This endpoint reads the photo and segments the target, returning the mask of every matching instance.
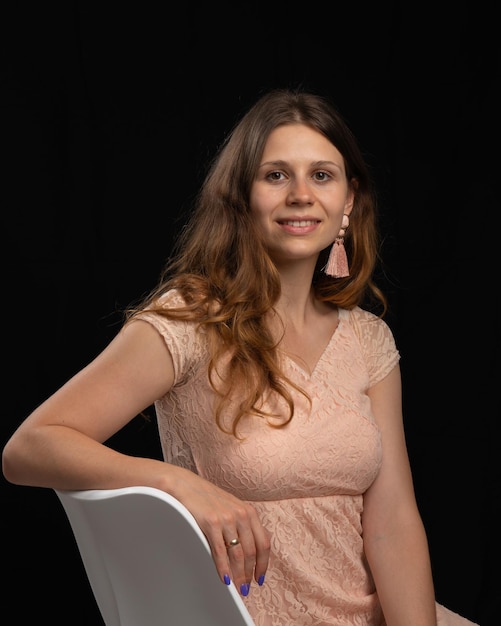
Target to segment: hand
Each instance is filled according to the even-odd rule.
[[[190,511],[208,540],[217,571],[221,580],[227,584],[232,581],[243,596],[248,595],[252,580],[256,581],[259,585],[263,584],[269,561],[270,545],[270,537],[268,531],[262,526],[256,511],[252,505],[241,500],[189,471],[188,484],[182,484],[182,492],[176,488],[176,496]]]

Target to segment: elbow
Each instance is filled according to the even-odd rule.
[[[19,445],[15,436],[6,442],[2,452],[2,473],[7,482],[18,485],[27,484],[22,480],[23,473],[22,469],[23,465],[22,456],[22,446]]]

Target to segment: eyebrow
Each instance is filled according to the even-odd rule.
[[[333,161],[327,160],[322,160],[311,163],[311,167],[316,168],[321,167],[325,167],[330,166],[340,170],[340,171],[344,171],[343,166]],[[269,161],[261,163],[258,168],[261,168],[266,166],[281,167],[285,167],[289,165],[289,162],[282,160],[277,160],[275,161]]]

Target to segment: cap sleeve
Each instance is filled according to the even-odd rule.
[[[356,307],[348,312],[348,318],[358,339],[368,372],[371,387],[380,381],[398,364],[400,357],[392,331],[384,320],[374,314],[358,307]]]
[[[148,322],[159,332],[170,352],[173,362],[175,378],[174,384],[181,384],[192,374],[194,369],[198,368],[201,362],[207,360],[207,344],[205,334],[199,328],[197,322],[170,319],[157,312],[145,310],[135,318]],[[161,296],[158,302],[166,308],[180,306],[185,303],[177,291],[173,290]]]

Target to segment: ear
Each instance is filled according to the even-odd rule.
[[[359,184],[357,178],[353,177],[348,181],[348,190],[345,204],[344,213],[345,215],[349,216],[353,208],[355,199]]]
[[[349,216],[353,208],[357,186],[355,178],[350,182],[345,203],[344,210],[345,215]]]

